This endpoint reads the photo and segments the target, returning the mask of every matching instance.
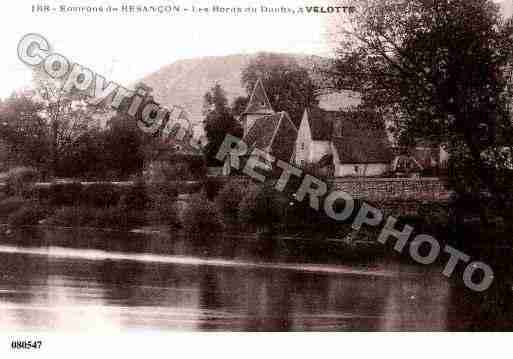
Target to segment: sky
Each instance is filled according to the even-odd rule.
[[[31,72],[17,57],[16,53],[18,41],[27,33],[39,33],[48,40],[55,51],[65,55],[68,59],[86,66],[110,80],[126,85],[176,60],[197,57],[269,51],[328,55],[330,50],[324,39],[323,15],[289,15],[285,14],[237,15],[230,14],[200,15],[181,14],[177,15],[139,15],[55,14],[32,13],[32,6],[36,0],[2,1],[0,8],[0,23],[4,29],[1,39],[3,47],[0,62],[0,97],[8,96],[13,90],[30,83]],[[129,1],[117,0],[104,1],[90,0],[73,1],[53,0],[40,1],[54,7],[60,4],[89,5],[108,4],[119,7],[122,3],[143,4],[172,4],[190,7],[191,1],[154,0],[150,1],[140,0]],[[243,7],[248,5],[259,6],[265,2],[224,0],[214,2],[227,7],[236,6]],[[298,1],[283,0],[280,5],[298,7]],[[194,1],[197,7],[213,5],[213,1]],[[276,1],[267,1],[269,7],[276,7]],[[299,4],[308,4],[308,0]]]
[[[311,5],[346,5],[351,1],[305,0],[268,0],[262,1],[240,0],[175,0],[43,0],[39,2],[31,0],[5,0],[0,3],[0,23],[3,29],[0,42],[3,47],[0,59],[0,97],[4,98],[17,89],[30,85],[31,79],[31,70],[17,58],[17,44],[26,33],[39,33],[49,40],[53,49],[71,60],[87,67],[113,81],[126,86],[163,66],[180,59],[266,51],[314,54],[324,56],[332,55],[332,51],[327,38],[325,23],[337,15],[292,15],[266,12],[256,15],[212,14],[208,15],[185,13],[171,15],[147,14],[117,15],[78,13],[40,13],[31,11],[34,4],[41,3],[57,8],[62,4],[80,6],[110,5],[119,7],[123,4],[160,5],[176,5],[190,8],[192,4],[199,7],[221,4],[225,7],[237,6],[244,8],[248,6],[275,8],[281,6],[293,8]],[[511,4],[512,0],[504,0]]]

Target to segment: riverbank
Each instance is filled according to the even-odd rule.
[[[195,253],[199,252],[210,255],[214,254],[231,256],[235,252],[243,251],[247,256],[262,260],[278,257],[311,262],[364,264],[374,262],[377,258],[386,258],[385,247],[378,242],[362,241],[350,242],[346,240],[333,238],[315,238],[296,235],[232,232],[227,232],[212,234],[201,239],[195,238],[182,229],[171,230],[166,227],[146,227],[128,231],[124,230],[86,227],[65,227],[41,225],[12,228],[4,224],[0,226],[0,243],[5,244],[19,245],[28,247],[41,246],[76,247],[103,250],[143,251],[156,254],[163,253],[175,253],[177,248]]]

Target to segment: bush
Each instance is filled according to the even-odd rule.
[[[52,188],[50,184],[50,186],[44,185],[45,186],[40,185],[38,187],[34,186],[31,188],[29,197],[39,203],[49,204],[51,202],[52,196]]]
[[[148,172],[147,178],[148,182],[164,182],[186,180],[193,180],[194,178],[188,163],[184,162],[174,163],[170,163],[163,161],[155,161],[151,166],[151,168]]]
[[[129,187],[122,190],[122,194],[120,200],[120,205],[124,206],[128,210],[134,210],[143,211],[147,206],[150,200],[146,185],[141,181],[136,181],[134,185]]]
[[[177,185],[178,193],[191,194],[198,193],[201,191],[203,184],[200,182],[178,182]]]
[[[81,193],[81,204],[86,206],[101,207],[109,207],[114,206],[118,204],[120,200],[121,194],[120,195],[121,190],[113,184],[105,182],[106,183],[96,183],[85,186],[84,187]]]
[[[171,182],[173,183],[152,183],[147,185],[148,191],[148,195],[150,198],[154,196],[159,196],[163,195],[171,199],[176,199],[176,198],[180,192],[181,183]]]
[[[229,219],[231,221],[237,221],[238,219],[239,206],[245,195],[254,185],[252,184],[249,186],[239,181],[233,180],[225,185],[219,193],[216,198],[216,202],[221,212],[225,219]]]
[[[207,178],[203,185],[204,186],[204,190],[206,195],[209,200],[214,200],[218,195],[225,183],[223,178],[219,178],[209,177],[211,178]]]
[[[36,196],[43,204],[45,201],[44,197],[48,196],[49,204],[56,206],[69,206],[76,205],[80,202],[83,185],[78,182],[73,182],[69,183],[52,183],[48,190],[42,189],[36,189]]]
[[[445,227],[449,224],[449,211],[447,207],[437,203],[421,203],[418,209],[418,214],[423,220],[427,225]]]
[[[239,205],[239,217],[242,222],[249,225],[253,225],[257,227],[270,227],[281,222],[285,216],[287,207],[289,202],[286,197],[269,186],[265,185],[261,186],[254,186],[249,189]]]
[[[130,210],[123,206],[118,205],[118,206],[99,208],[95,208],[94,211],[93,220],[86,225],[88,226],[102,228],[112,228],[127,229],[132,228],[146,224],[144,214],[138,211]]]
[[[119,206],[96,208],[88,206],[66,206],[58,209],[53,216],[48,219],[49,224],[60,226],[77,227],[114,228],[119,228],[126,229],[136,227],[145,223],[142,215],[138,212],[129,210],[125,207]]]
[[[11,226],[21,226],[38,225],[39,221],[43,219],[47,216],[48,212],[47,210],[36,203],[29,203],[24,205],[20,208],[8,216],[8,224]]]
[[[51,217],[47,219],[47,223],[52,225],[61,226],[71,227],[78,226],[84,226],[88,223],[90,223],[94,220],[95,212],[91,208],[80,206],[65,206],[56,210],[54,214]]]
[[[175,205],[176,203],[175,199],[164,194],[163,195],[157,196],[152,197],[150,207],[147,212],[146,217],[148,223],[154,225],[160,225],[177,226],[179,223],[177,210]]]
[[[224,231],[224,224],[220,214],[215,204],[203,196],[198,194],[192,197],[184,214],[184,221],[183,226],[187,233],[198,236],[206,236]]]
[[[31,187],[40,179],[40,173],[36,169],[28,167],[18,167],[12,169],[7,173],[6,184],[7,188],[6,189],[7,194],[13,196],[23,196],[27,195],[30,191]]]
[[[10,215],[12,213],[18,210],[24,205],[28,202],[24,199],[20,197],[8,197],[0,202],[0,217],[6,217]]]

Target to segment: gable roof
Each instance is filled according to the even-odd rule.
[[[410,171],[408,172],[422,171],[424,168],[413,156],[401,155],[395,157],[392,163],[392,170],[395,171]]]
[[[350,164],[357,163],[390,163],[392,159],[392,153],[385,130],[384,124],[375,112],[362,110],[341,112],[333,124],[334,132],[332,141],[339,158],[340,163]]]
[[[266,93],[262,82],[260,78],[259,78],[256,83],[254,87],[244,114],[273,114],[274,112],[271,105]]]
[[[297,136],[297,130],[286,112],[280,112],[275,114],[263,116],[255,121],[255,123],[243,139],[250,152],[255,148],[268,152],[276,158],[285,161],[289,161],[293,153]]]

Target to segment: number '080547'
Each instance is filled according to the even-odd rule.
[[[27,340],[13,340],[11,343],[11,348],[17,350],[23,350],[40,349],[42,345],[42,341],[40,340],[33,340],[35,341]]]

